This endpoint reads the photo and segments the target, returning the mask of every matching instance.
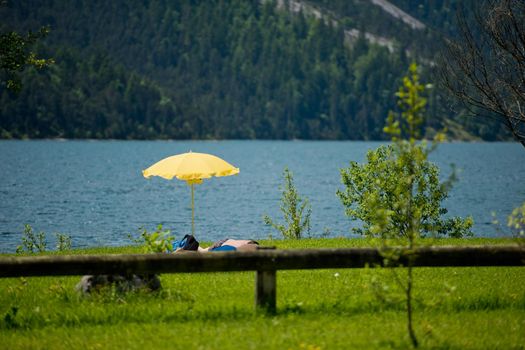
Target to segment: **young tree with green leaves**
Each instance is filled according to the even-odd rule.
[[[306,231],[308,235],[310,232],[310,225],[311,207],[307,198],[302,198],[299,194],[294,184],[293,175],[286,167],[283,174],[285,180],[281,200],[280,210],[283,214],[284,224],[280,224],[275,222],[267,215],[264,216],[264,221],[266,225],[270,225],[281,233],[285,238],[300,239]]]
[[[439,181],[439,168],[428,160],[429,155],[444,138],[443,133],[438,133],[431,145],[421,138],[427,100],[424,96],[425,86],[419,82],[417,65],[413,63],[409,69],[409,75],[404,77],[402,85],[396,94],[401,113],[389,112],[384,131],[391,136],[392,144],[368,151],[367,162],[363,164],[352,162],[349,168],[340,170],[345,191],[337,191],[349,218],[362,221],[362,227],[352,229],[357,233],[382,239],[385,258],[395,264],[400,252],[391,245],[401,246],[406,253],[412,251],[421,237],[444,235],[459,237],[471,234],[472,218],[444,218],[447,210],[440,205],[446,197],[454,176],[444,183]],[[406,298],[409,337],[414,347],[419,346],[412,324],[412,266],[408,258],[407,279],[403,286]]]

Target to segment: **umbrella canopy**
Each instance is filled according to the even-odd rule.
[[[174,178],[186,181],[191,187],[192,228],[192,233],[194,236],[194,185],[202,183],[202,180],[207,178],[234,175],[239,173],[239,169],[233,166],[220,158],[210,154],[191,152],[168,157],[159,161],[143,171],[143,175],[146,179],[152,176],[158,176],[170,180]]]

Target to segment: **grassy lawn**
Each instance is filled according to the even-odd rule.
[[[260,315],[254,312],[254,272],[161,275],[163,290],[156,294],[137,293],[120,295],[111,292],[81,298],[73,289],[80,277],[16,278],[0,279],[0,349],[73,349],[80,348],[143,349],[147,348],[220,349],[402,349],[411,347],[406,332],[406,315],[396,276],[403,280],[405,270],[376,269],[334,270],[278,271],[277,314],[273,316]],[[423,349],[525,349],[525,267],[485,268],[415,268],[416,330]],[[260,243],[281,248],[306,248],[368,246],[373,242],[359,239],[311,239],[298,241],[265,241]],[[432,244],[507,244],[511,242],[499,239],[443,239]],[[75,253],[107,253],[138,252],[137,247],[82,250]]]

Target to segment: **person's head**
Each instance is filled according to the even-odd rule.
[[[173,248],[174,252],[181,251],[197,251],[199,247],[199,242],[195,239],[196,238],[192,235],[186,234],[183,239],[179,241],[178,240],[173,242]]]

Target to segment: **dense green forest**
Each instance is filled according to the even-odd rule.
[[[459,0],[427,1],[396,0],[392,2],[427,25],[424,29],[413,29],[366,0],[322,0],[300,1],[305,7],[303,11],[291,11],[287,1],[232,0],[157,0],[79,0],[35,1],[9,1],[7,7],[0,8],[1,30],[29,31],[48,25],[51,33],[35,47],[40,56],[55,58],[55,63],[43,71],[27,70],[22,76],[23,89],[18,94],[0,89],[0,138],[41,138],[45,137],[143,139],[165,138],[180,139],[349,139],[354,140],[385,139],[382,129],[388,111],[396,108],[394,94],[411,61],[421,63],[424,81],[433,82],[432,67],[439,49],[440,37],[454,32],[454,8]],[[426,123],[427,132],[446,126],[456,138],[504,139],[509,135],[497,124],[475,122],[450,110],[450,103],[435,85],[429,97],[429,118]],[[365,32],[391,40],[395,49],[373,43],[365,36]],[[356,29],[362,33],[350,41],[345,31]],[[312,15],[312,8],[324,13],[323,17]]]

